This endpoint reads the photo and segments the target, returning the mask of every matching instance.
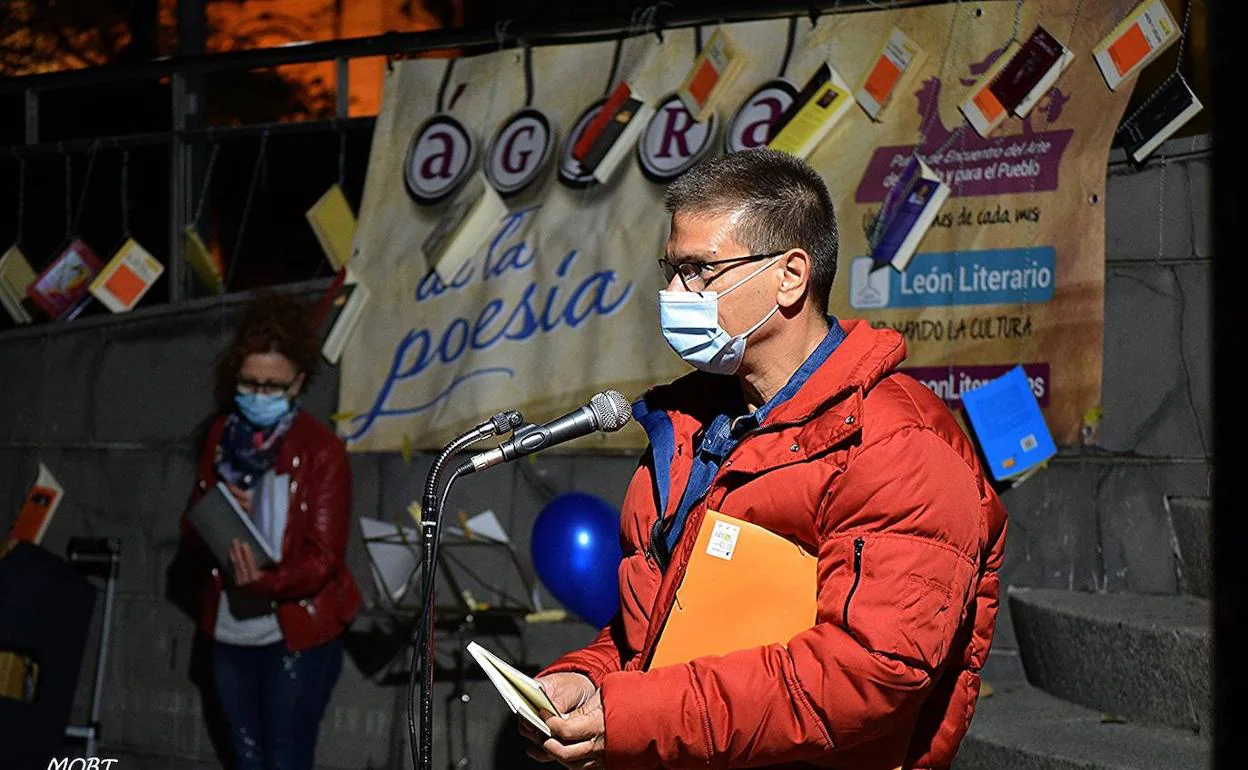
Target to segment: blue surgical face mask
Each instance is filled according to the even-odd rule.
[[[284,393],[270,394],[264,394],[237,392],[235,396],[235,402],[242,416],[257,427],[271,427],[289,413],[292,407],[290,400]]]
[[[718,299],[733,291],[766,270],[779,259],[778,255],[743,279],[722,292],[659,291],[660,318],[663,335],[670,346],[683,360],[702,371],[714,374],[733,375],[739,367],[746,348],[746,339],[770,319],[780,309],[778,304],[757,323],[741,334],[730,336],[718,323]]]

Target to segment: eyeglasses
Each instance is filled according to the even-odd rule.
[[[243,378],[239,378],[236,382],[238,392],[246,394],[271,395],[277,395],[286,393],[294,386],[293,382],[284,383],[278,382],[264,382]]]
[[[711,261],[687,260],[674,264],[665,257],[657,260],[669,285],[674,277],[679,276],[686,290],[694,292],[704,291],[714,279],[720,276],[730,268],[715,270],[717,266],[732,264],[742,264],[771,258],[784,254],[787,249],[773,252]]]

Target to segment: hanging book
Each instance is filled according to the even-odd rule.
[[[1019,477],[1053,457],[1057,450],[1026,374],[1021,366],[1016,366],[1004,375],[973,390],[963,392],[961,398],[974,431],[995,480],[1002,481]]]
[[[1110,90],[1116,90],[1121,83],[1130,78],[1180,37],[1180,31],[1164,0],[1145,0],[1121,21],[1093,50],[1093,55]]]
[[[214,294],[222,294],[224,290],[224,270],[218,257],[209,251],[193,224],[186,226],[184,233],[185,240],[184,247],[186,260],[199,280]]]
[[[879,121],[882,113],[894,94],[902,89],[904,85],[919,68],[923,53],[916,43],[894,26],[855,95],[857,102],[873,121]]]
[[[849,110],[853,102],[849,87],[829,62],[824,62],[806,83],[794,101],[776,123],[768,147],[786,152],[799,158],[806,158]]]
[[[464,263],[476,255],[484,248],[499,222],[508,212],[502,199],[480,172],[470,178],[443,211],[441,216],[422,244],[422,250],[430,267],[445,281],[450,282]]]
[[[34,544],[40,543],[63,497],[64,490],[46,466],[40,462],[36,480],[28,492],[8,537],[9,542],[28,542]]]
[[[1202,105],[1182,76],[1176,72],[1145,103],[1140,109],[1119,127],[1118,132],[1122,147],[1135,163],[1142,164],[1159,146],[1202,110]]]
[[[1075,55],[1041,26],[1037,26],[1031,35],[991,83],[990,90],[1004,108],[1018,117],[1025,117],[1035,105],[1053,85],[1073,60]]]
[[[151,287],[164,271],[164,266],[133,239],[129,237],[90,285],[90,293],[113,313],[127,312],[132,309]]]
[[[36,279],[28,288],[28,296],[53,319],[59,318],[71,310],[88,294],[90,283],[102,268],[101,262],[94,252],[81,239],[74,239]]]
[[[677,93],[690,115],[700,122],[710,117],[733,81],[745,67],[746,59],[739,48],[734,45],[727,32],[722,28],[717,28],[701,51]]]
[[[335,271],[339,270],[347,263],[353,252],[356,227],[356,219],[340,187],[336,184],[330,187],[306,213],[306,217],[331,265]]]
[[[13,244],[0,258],[0,303],[16,324],[30,324],[33,318],[23,305],[23,301],[27,296],[27,290],[36,278],[35,272],[18,246]]]
[[[605,184],[636,145],[638,139],[654,112],[654,108],[625,81],[621,81],[614,89],[604,105],[578,140],[573,149],[573,155],[579,162],[583,170],[590,173],[597,182]]]
[[[950,188],[937,173],[916,155],[912,155],[888,194],[880,212],[874,235],[871,253],[874,268],[890,266],[899,271],[905,270],[919,245],[950,193]]]
[[[968,96],[958,108],[980,137],[986,138],[1004,121],[1008,114],[1008,108],[1002,104],[993,90],[992,86],[998,75],[1004,70],[1021,46],[1016,42],[1011,42],[994,63],[972,87]]]
[[[358,325],[364,310],[371,298],[368,287],[347,267],[346,284],[351,286],[351,293],[322,346],[322,356],[331,364],[337,364],[345,347]]]

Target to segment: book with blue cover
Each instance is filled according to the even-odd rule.
[[[994,479],[998,481],[1018,478],[1052,458],[1057,450],[1027,376],[1021,366],[1016,366],[1004,375],[977,388],[963,393],[961,399]]]
[[[871,256],[874,269],[890,265],[898,271],[904,271],[950,193],[950,187],[943,182],[938,174],[916,155],[913,154],[886,197],[873,230],[871,241]]]

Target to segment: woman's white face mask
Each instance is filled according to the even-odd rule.
[[[739,367],[745,351],[747,338],[769,320],[780,309],[778,304],[759,321],[741,334],[730,336],[718,323],[718,300],[764,272],[783,255],[777,255],[740,281],[721,292],[659,291],[659,304],[661,328],[666,341],[681,358],[699,370],[714,374],[733,375]]]

